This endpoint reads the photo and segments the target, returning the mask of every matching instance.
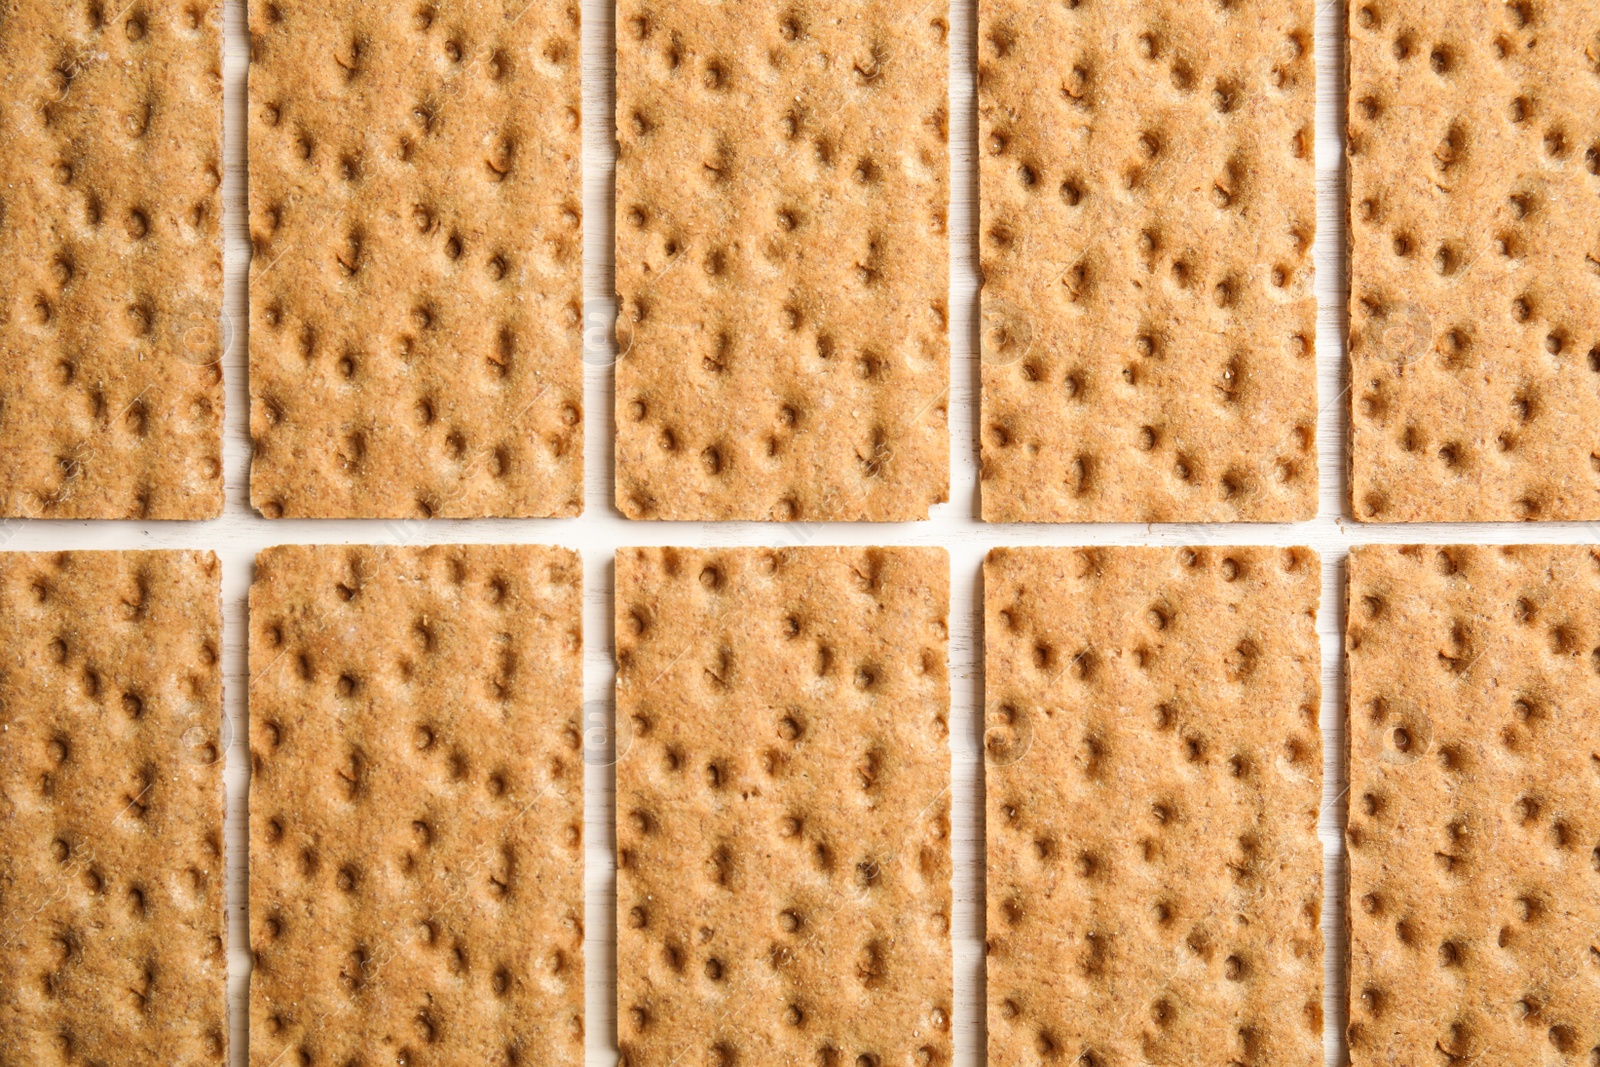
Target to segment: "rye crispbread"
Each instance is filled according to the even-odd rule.
[[[1317,554],[1303,548],[995,549],[984,569],[985,637],[989,1063],[996,1064],[1291,1064],[1314,1067],[1323,1063],[1322,849],[1316,831],[1323,774],[1318,724],[1320,653],[1314,624],[1322,578]]]
[[[402,548],[358,546],[281,546],[260,553],[250,601],[250,924],[255,963],[250,985],[251,1064],[376,1062],[469,1066],[583,1063],[583,918],[580,567],[576,552],[538,546],[487,545]]]
[[[582,356],[579,49],[578,0],[348,0],[250,0],[249,146],[252,259],[250,281],[251,502],[267,517],[532,517],[577,515],[582,509]]]
[[[1366,546],[1351,550],[1347,604],[1348,744],[1349,1045],[1353,1067],[1401,1063],[1491,1063],[1515,1067],[1600,1062],[1600,670],[1600,561],[1593,546]]]
[[[220,565],[213,553],[196,551],[0,553],[0,1065],[105,1064],[134,1067],[225,1064],[228,1044],[223,772]]]
[[[948,555],[941,549],[803,547],[788,549],[623,549],[617,556],[617,863],[619,1044],[626,1067],[668,1067],[672,1064],[949,1064],[952,1050],[949,686],[946,657],[949,598]]]
[[[223,353],[221,224],[222,140],[221,5],[210,0],[142,0],[133,4],[12,0],[0,14],[0,516],[69,519],[202,519],[222,511]]]
[[[1315,231],[1313,0],[1234,2],[1122,0],[1033,4],[1015,0],[980,0],[978,51],[982,387],[981,436],[983,517],[989,521],[1292,521],[1312,518],[1317,505],[1315,300],[1311,254]]]
[[[784,0],[723,4],[623,0],[617,18],[616,285],[619,303],[615,457],[617,506],[631,519],[884,520],[927,519],[930,505],[947,500],[949,481],[948,11],[916,0],[826,0],[799,6]]]
[[[1356,519],[1382,522],[1600,519],[1600,443],[1592,429],[1600,415],[1600,43],[1600,1],[1352,0],[1349,9],[1348,163],[1350,271],[1351,506]]]

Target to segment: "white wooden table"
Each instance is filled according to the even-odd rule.
[[[244,329],[249,242],[245,201],[245,84],[248,44],[243,0],[225,0],[226,204],[226,308],[233,340],[226,356],[226,512],[220,520],[200,523],[12,521],[0,524],[0,541],[6,549],[192,547],[216,550],[224,565],[227,829],[232,1064],[246,1064],[248,929],[246,921],[246,596],[255,551],[275,543],[553,542],[582,550],[585,570],[586,729],[610,722],[612,553],[618,545],[921,544],[947,546],[953,566],[951,630],[956,1063],[982,1064],[984,1049],[981,612],[979,570],[984,552],[997,545],[1249,543],[1310,545],[1322,554],[1324,804],[1320,827],[1326,860],[1326,1047],[1328,1064],[1345,1064],[1344,908],[1342,660],[1344,556],[1353,542],[1568,542],[1596,540],[1597,527],[1581,524],[1446,526],[1359,526],[1344,503],[1347,402],[1343,345],[1346,304],[1343,181],[1344,51],[1340,0],[1317,0],[1319,230],[1315,247],[1319,321],[1321,517],[1307,524],[1268,526],[988,526],[977,521],[977,309],[975,195],[974,0],[953,0],[951,13],[952,281],[951,503],[936,508],[930,523],[791,525],[626,522],[612,506],[612,417],[609,328],[614,311],[612,248],[614,10],[607,0],[583,0],[587,512],[576,520],[384,521],[267,521],[248,508],[248,404]],[[594,1067],[615,1062],[613,778],[599,758],[586,770],[588,1062]]]

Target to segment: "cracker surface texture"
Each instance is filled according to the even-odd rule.
[[[1314,622],[1322,583],[1318,556],[1306,548],[995,549],[984,563],[989,1063],[1167,1064],[1254,1063],[1319,1067],[1323,1062],[1322,848],[1316,833],[1323,766],[1318,721],[1320,653]]]
[[[256,1067],[294,1063],[513,1064],[583,1063],[583,917],[580,562],[574,551],[536,546],[481,545],[416,548],[291,545],[261,552],[250,599],[250,924],[255,963],[250,986],[250,1062]]]
[[[1509,1067],[1600,1062],[1600,680],[1600,628],[1593,609],[1600,592],[1600,562],[1592,546],[1430,546],[1356,546],[1350,555],[1347,616],[1348,712],[1349,1046],[1353,1067],[1402,1063],[1495,1063]]]
[[[617,707],[618,1028],[625,1067],[668,1067],[673,1064],[948,1064],[952,1054],[951,896],[948,635],[948,554],[940,548],[799,548],[783,550],[621,549],[616,560]]]
[[[1014,0],[980,0],[978,58],[981,277],[981,511],[987,521],[1285,521],[1310,519],[1317,511],[1315,302],[1311,250],[1315,233],[1313,7],[1311,0],[1268,0],[1247,4],[1128,0],[1038,5]]]
[[[227,1048],[223,748],[219,562],[212,553],[193,551],[0,553],[0,1064],[114,1064],[124,1067],[225,1064]]]
[[[442,5],[396,0],[251,0],[249,92],[252,504],[268,517],[537,517],[577,515],[582,509],[582,358],[579,47],[578,0],[468,0]]]
[[[948,26],[946,5],[902,0],[825,0],[800,7],[778,0],[728,4],[621,0],[617,26],[617,227],[616,504],[631,519],[920,520],[948,496]]]
[[[1600,449],[1592,429],[1600,416],[1600,61],[1600,0],[1494,3],[1477,0],[1351,0],[1349,21],[1348,186],[1349,191],[1352,513],[1365,522],[1600,519]]]
[[[66,519],[202,519],[222,511],[223,328],[221,247],[222,107],[220,4],[207,0],[144,0],[134,5],[10,0],[0,12],[0,516]]]

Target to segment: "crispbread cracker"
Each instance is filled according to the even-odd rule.
[[[1489,3],[1485,0],[1351,0],[1349,11],[1349,177],[1352,506],[1356,518],[1376,522],[1600,519],[1600,401],[1600,122],[1600,0]]]
[[[0,14],[0,517],[190,519],[213,517],[222,512],[222,266],[220,240],[222,156],[221,4],[210,0],[143,0],[129,4],[10,0]]]
[[[227,1044],[223,815],[220,567],[213,553],[194,551],[0,553],[0,1064],[115,1064],[119,1067],[224,1064]]]
[[[1314,624],[1321,584],[1318,556],[1305,548],[995,549],[984,566],[989,1054],[990,1064],[1301,1064],[1322,1064],[1322,849],[1316,834],[1322,767],[1318,722],[1320,653]]]
[[[617,702],[618,1026],[625,1067],[799,1063],[836,1065],[949,1064],[952,985],[948,637],[948,554],[937,548],[692,549],[619,549],[616,564]]]
[[[251,795],[250,799],[251,1063],[505,1065],[583,1063],[583,955],[580,563],[574,551],[536,546],[476,545],[397,548],[362,546],[281,546],[260,553],[250,601]]]
[[[1014,0],[980,0],[978,56],[982,296],[982,501],[987,521],[1286,521],[1312,518],[1317,500],[1315,338],[1311,251],[1315,228],[1313,0],[1254,0],[1250,3],[1130,0],[1037,4]]]
[[[1346,647],[1349,676],[1349,1042],[1352,1065],[1493,1063],[1513,1067],[1600,1062],[1600,661],[1600,625],[1594,609],[1600,593],[1600,561],[1593,546],[1356,546],[1350,555]]]
[[[622,0],[617,24],[617,230],[616,503],[626,516],[642,519],[923,520],[948,494],[948,6],[919,0],[758,0],[737,4]]]
[[[252,503],[269,517],[516,517],[577,515],[582,509],[582,429],[579,12],[577,0],[344,0],[250,0],[249,149],[250,166]]]

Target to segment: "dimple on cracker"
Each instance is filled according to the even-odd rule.
[[[1600,446],[1591,431],[1600,411],[1600,127],[1600,1],[1483,3],[1479,0],[1352,0],[1349,7],[1349,155],[1351,504],[1356,518],[1376,522],[1576,520],[1600,518]]]
[[[251,0],[249,93],[252,503],[267,517],[532,517],[577,515],[582,509],[582,329],[578,0],[467,0],[457,3],[367,0],[330,5],[312,0]]]
[[[1305,548],[996,548],[984,565],[988,1052],[994,1064],[1271,1063],[1312,1067],[1323,1062],[1322,848],[1316,832],[1323,770],[1318,722],[1320,653],[1314,624],[1322,578],[1317,555]]]
[[[250,1062],[257,1067],[286,1064],[423,1063],[479,1066],[583,1063],[583,919],[580,565],[576,552],[538,546],[477,545],[428,547],[288,546],[261,552],[250,598],[250,919],[254,966],[250,981]]]
[[[1349,1048],[1354,1067],[1398,1063],[1496,1063],[1513,1067],[1600,1062],[1600,671],[1600,630],[1593,607],[1600,596],[1600,559],[1592,546],[1368,546],[1353,548],[1349,563],[1346,647],[1349,682],[1348,712]]]
[[[209,551],[0,553],[0,1064],[116,1064],[131,1067],[225,1063],[228,1040],[224,898],[222,679],[219,562]]]
[[[1115,0],[1037,5],[1010,0],[980,0],[978,52],[981,325],[981,475],[983,515],[987,521],[1292,521],[1312,518],[1317,498],[1315,318],[1311,253],[1315,232],[1313,5],[1311,0],[1209,3],[1192,0]]]
[[[615,462],[617,507],[631,519],[920,520],[948,496],[948,22],[946,5],[909,0],[762,0],[734,5],[627,0],[617,10],[616,284],[619,303]]]
[[[223,321],[221,289],[222,77],[218,3],[150,0],[128,5],[17,0],[0,17],[0,516],[63,519],[202,519],[222,510]]]
[[[630,1067],[669,1067],[673,1064],[950,1064],[951,901],[948,637],[948,555],[937,548],[811,548],[786,549],[622,549],[616,559],[618,1024],[621,1062]]]

